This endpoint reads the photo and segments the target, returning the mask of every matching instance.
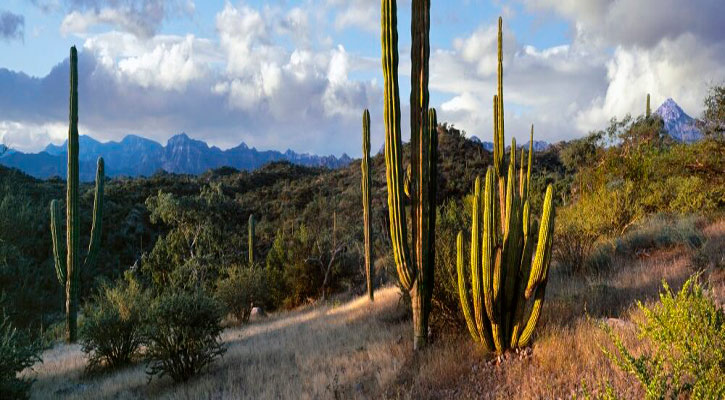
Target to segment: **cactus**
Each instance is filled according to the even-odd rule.
[[[60,284],[65,287],[66,331],[66,339],[69,343],[76,341],[76,333],[80,269],[91,268],[95,263],[100,244],[102,225],[103,194],[104,186],[104,159],[99,158],[97,164],[93,217],[88,254],[81,265],[79,258],[79,225],[80,219],[78,202],[79,196],[78,131],[78,89],[77,52],[75,46],[70,49],[70,93],[68,151],[66,213],[66,220],[67,228],[65,250],[61,238],[62,219],[60,205],[57,200],[52,200],[50,206],[52,243],[55,269]],[[63,257],[64,250],[66,258]]]
[[[649,118],[651,114],[650,101],[650,95],[648,92],[646,100],[646,118]]]
[[[384,78],[384,104],[386,179],[387,185],[390,233],[394,258],[401,286],[410,293],[413,315],[414,349],[420,349],[426,345],[430,307],[434,278],[435,208],[437,168],[437,123],[435,110],[428,108],[428,64],[429,56],[430,0],[412,0],[411,32],[412,36],[411,60],[412,64],[410,105],[411,137],[410,179],[407,185],[403,167],[398,72],[397,2],[393,0],[381,0],[381,25],[382,63]],[[404,188],[410,199],[411,207],[411,232],[412,244],[408,243]]]
[[[533,125],[530,137],[526,173],[524,173],[524,153],[522,149],[519,171],[516,175],[516,140],[512,140],[507,174],[504,174],[503,164],[504,140],[502,73],[502,21],[499,17],[498,47],[499,60],[498,71],[498,93],[494,97],[494,150],[493,165],[488,167],[482,196],[480,178],[476,179],[474,190],[471,230],[471,297],[470,301],[464,275],[462,247],[463,233],[459,232],[457,246],[457,267],[459,295],[464,316],[471,336],[488,350],[499,353],[528,345],[540,315],[546,288],[551,251],[554,217],[552,185],[547,187],[535,255],[532,262],[536,224],[530,214],[530,186],[533,151]],[[526,305],[533,296],[531,307]],[[517,174],[519,186],[515,189]],[[527,318],[525,311],[530,308]]]
[[[255,222],[254,215],[250,214],[248,221],[248,246],[249,266],[253,266],[255,261],[254,253],[255,239]]]
[[[372,231],[370,220],[371,197],[370,196],[371,177],[369,172],[370,158],[370,117],[369,112],[366,108],[363,113],[362,123],[363,127],[362,132],[362,159],[361,163],[362,177],[362,189],[364,245],[365,266],[368,297],[370,301],[374,301],[373,281],[374,277],[374,272],[372,262],[372,253],[371,249]]]

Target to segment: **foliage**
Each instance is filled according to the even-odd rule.
[[[673,293],[665,281],[664,290],[660,295],[660,302],[652,307],[647,307],[639,302],[638,306],[644,314],[644,320],[637,322],[639,338],[647,344],[646,350],[639,356],[633,354],[607,324],[603,326],[614,343],[614,350],[603,349],[614,364],[624,371],[634,376],[645,390],[647,399],[681,398],[706,399],[724,398],[725,391],[725,315],[706,294],[696,275],[690,278],[678,293]]]
[[[180,290],[162,294],[155,299],[149,311],[144,330],[144,340],[146,344],[146,356],[150,362],[147,371],[150,380],[154,376],[162,377],[167,374],[176,382],[186,381],[207,367],[218,357],[224,354],[226,350],[220,342],[221,322],[223,315],[223,306],[201,290],[188,291]]]
[[[7,399],[16,399],[29,398],[29,389],[33,382],[31,379],[17,376],[23,370],[30,367],[37,362],[42,362],[40,357],[41,349],[38,343],[32,340],[23,332],[14,327],[7,317],[3,316],[0,322],[0,398]]]
[[[142,316],[151,300],[148,291],[143,289],[131,273],[127,272],[122,280],[118,281],[115,285],[104,284],[85,308],[83,322],[80,328],[80,340],[83,352],[87,355],[88,363],[85,369],[89,372],[97,371],[103,368],[117,368],[131,363],[137,355],[142,342]]]
[[[718,138],[722,140],[725,133],[725,85],[715,85],[709,89],[708,93],[704,101],[705,108],[700,126],[706,136]]]
[[[225,305],[227,310],[234,316],[239,323],[244,323],[248,321],[250,316],[252,307],[264,305],[268,303],[268,293],[266,289],[267,285],[266,270],[258,266],[244,266],[234,265],[227,269],[225,276],[218,281],[215,296]]]

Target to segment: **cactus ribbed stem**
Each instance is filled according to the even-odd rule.
[[[646,117],[649,118],[651,114],[650,101],[650,95],[648,92],[646,100]]]
[[[384,103],[386,176],[391,239],[394,259],[401,284],[410,293],[413,313],[414,348],[419,349],[426,345],[428,318],[434,280],[433,272],[435,233],[435,211],[437,163],[437,124],[435,112],[428,109],[428,93],[430,6],[430,0],[412,0],[411,26],[412,43],[411,52],[411,159],[409,184],[405,185],[405,178],[402,166],[402,149],[398,79],[397,16],[397,2],[393,0],[381,0],[381,23],[382,61],[384,80]],[[406,215],[403,194],[405,187],[411,203],[411,229],[412,245],[408,247]]]
[[[248,257],[249,267],[254,266],[255,260],[255,255],[254,251],[255,243],[255,222],[254,215],[250,214],[248,221]]]
[[[507,350],[528,345],[541,314],[549,268],[554,223],[553,192],[551,185],[547,187],[537,244],[534,243],[536,223],[532,222],[530,197],[533,156],[533,125],[530,133],[528,160],[522,147],[520,165],[516,165],[517,142],[512,139],[507,175],[503,172],[504,136],[503,109],[502,22],[499,18],[498,51],[498,90],[493,99],[494,123],[494,150],[493,165],[487,169],[484,196],[480,197],[480,185],[477,178],[474,194],[474,202],[481,202],[481,207],[474,203],[472,219],[471,272],[474,316],[470,316],[470,307],[462,273],[462,236],[459,235],[458,252],[459,293],[466,320],[472,335],[475,327],[479,342],[486,332],[490,332],[490,341],[484,340],[486,349],[500,353]],[[483,214],[483,231],[480,259],[473,254],[479,250],[479,220]],[[531,296],[535,296],[528,319],[523,317]],[[482,309],[486,309],[486,313],[478,313]]]
[[[51,223],[51,231],[55,269],[59,281],[65,290],[66,330],[66,340],[73,343],[76,339],[77,317],[80,274],[81,268],[88,269],[94,265],[100,246],[102,226],[102,217],[104,182],[104,163],[102,158],[98,159],[96,178],[93,218],[90,241],[87,255],[81,266],[79,250],[80,250],[79,225],[80,221],[79,208],[78,118],[78,89],[77,52],[75,47],[71,47],[69,60],[70,68],[69,127],[67,144],[68,150],[66,208],[66,241],[64,249],[61,239],[61,215],[60,206],[57,200],[53,200],[50,205]],[[62,258],[65,250],[66,258]]]
[[[361,188],[362,192],[363,212],[364,249],[367,292],[370,301],[374,300],[373,280],[372,249],[371,251],[372,229],[370,219],[371,200],[370,193],[370,188],[372,185],[371,176],[369,171],[370,165],[370,116],[369,112],[366,108],[363,113],[362,122],[362,155],[361,166],[362,178]]]

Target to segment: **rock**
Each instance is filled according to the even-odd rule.
[[[253,307],[250,314],[251,318],[262,318],[266,317],[266,313],[264,311],[261,307]]]

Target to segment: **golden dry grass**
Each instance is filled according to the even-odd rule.
[[[96,399],[101,398],[133,399],[138,398],[207,399],[245,398],[260,399],[339,399],[362,398],[425,399],[537,399],[570,398],[580,393],[583,381],[596,391],[597,385],[606,379],[626,398],[640,398],[642,394],[632,379],[612,366],[600,348],[610,346],[609,340],[597,324],[609,320],[631,350],[639,347],[632,322],[642,315],[635,305],[637,300],[650,303],[656,300],[664,278],[675,290],[698,268],[709,268],[706,277],[720,302],[725,279],[717,263],[721,262],[725,245],[725,219],[701,227],[707,243],[698,251],[684,246],[653,252],[639,258],[616,258],[612,269],[594,277],[572,277],[553,272],[537,336],[530,355],[511,355],[500,364],[495,363],[465,336],[439,338],[423,352],[415,354],[411,351],[410,324],[396,288],[385,288],[377,291],[374,305],[362,297],[338,306],[328,304],[274,315],[241,328],[226,329],[222,336],[229,350],[208,372],[183,385],[175,385],[168,377],[148,383],[142,364],[106,375],[89,378],[83,376],[84,358],[78,346],[60,345],[43,353],[44,363],[36,367],[32,398]]]
[[[376,292],[376,301],[371,305],[364,296],[337,307],[328,305],[275,315],[244,327],[224,330],[222,340],[228,347],[227,353],[206,373],[183,385],[176,385],[168,378],[148,382],[142,365],[101,376],[84,378],[83,371],[85,361],[79,346],[59,345],[43,354],[44,363],[35,368],[36,381],[33,387],[32,398],[57,398],[80,399],[115,398],[121,399],[148,398],[198,399],[203,398],[235,398],[311,399],[324,398],[364,398],[379,397],[381,391],[395,379],[406,359],[410,358],[409,325],[396,288],[385,288]]]

